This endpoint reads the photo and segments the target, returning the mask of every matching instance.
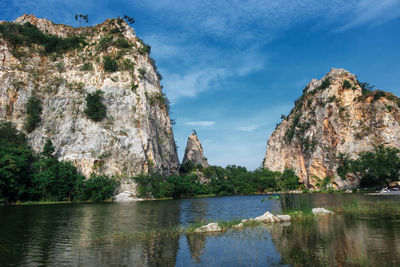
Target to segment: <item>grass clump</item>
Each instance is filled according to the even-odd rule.
[[[82,71],[91,71],[93,70],[93,66],[92,63],[88,62],[86,64],[85,62],[81,68]]]
[[[391,202],[373,201],[375,202],[370,201],[362,202],[354,198],[353,198],[345,204],[340,207],[335,208],[334,211],[343,214],[347,216],[356,217],[365,217],[386,218],[400,218],[400,206]]]
[[[286,194],[280,194],[279,198],[281,206],[282,212],[286,214],[290,213],[293,214],[299,213],[306,214],[312,214],[312,209],[310,203],[306,200],[300,196],[295,194],[288,194],[284,193]]]

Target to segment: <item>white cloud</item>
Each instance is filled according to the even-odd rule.
[[[192,121],[184,123],[187,125],[194,126],[198,126],[207,127],[215,125],[216,122],[214,121]]]
[[[237,130],[245,132],[252,132],[259,128],[259,125],[249,125],[245,126],[240,126],[236,127]]]

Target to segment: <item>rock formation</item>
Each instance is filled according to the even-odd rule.
[[[355,160],[360,152],[373,150],[374,146],[382,144],[389,146],[400,148],[400,99],[390,93],[376,90],[371,92],[366,85],[358,82],[356,76],[342,69],[333,69],[320,80],[313,79],[305,88],[301,97],[295,102],[295,106],[290,113],[277,127],[269,139],[263,166],[275,171],[282,171],[286,168],[293,169],[307,187],[317,188],[321,186],[322,180],[327,177],[335,188],[342,188],[358,186],[359,180],[355,177],[349,174],[342,180],[337,173],[340,154],[347,154]]]
[[[73,162],[83,174],[87,175],[94,171],[112,175],[129,176],[152,170],[165,174],[178,172],[179,164],[168,109],[168,101],[162,92],[156,67],[154,61],[149,57],[150,47],[144,44],[135,34],[134,30],[121,19],[109,19],[98,25],[91,27],[74,28],[24,14],[12,23],[1,21],[0,26],[3,32],[0,36],[0,119],[13,122],[20,130],[24,129],[24,123],[29,115],[25,113],[27,100],[32,96],[36,96],[41,102],[40,122],[34,130],[28,133],[29,143],[35,151],[41,151],[47,139],[51,139],[55,147],[57,159]],[[4,28],[24,25],[24,31],[34,32],[35,26],[48,37],[41,37],[35,42],[17,43],[7,38]],[[99,90],[106,109],[106,117],[97,121],[92,120],[84,113],[87,107],[86,98],[89,93],[94,93]],[[13,34],[24,37],[22,30]],[[65,38],[71,38],[66,42],[60,44]]]
[[[187,145],[185,151],[184,157],[182,163],[183,164],[188,163],[186,162],[190,161],[197,165],[199,164],[203,167],[208,167],[209,165],[206,158],[205,159],[204,154],[202,146],[199,140],[195,131],[193,131],[193,132],[188,138]]]

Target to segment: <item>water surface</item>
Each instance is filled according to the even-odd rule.
[[[242,230],[230,230],[222,234],[204,235],[194,235],[161,233],[156,229],[185,225],[201,220],[227,220],[247,218],[261,215],[267,210],[280,212],[279,200],[258,196],[241,196],[138,202],[122,204],[118,203],[67,204],[20,206],[0,206],[0,266],[36,266],[40,265],[55,266],[204,266],[341,266],[400,266],[400,221],[395,219],[363,218],[349,218],[342,216],[328,216],[310,223],[277,224],[273,226],[250,228]],[[362,200],[389,201],[396,205],[400,203],[400,197],[391,197],[315,194],[302,195],[314,206],[332,207],[345,203],[354,197]],[[152,233],[132,238],[120,239],[114,236],[123,233]]]

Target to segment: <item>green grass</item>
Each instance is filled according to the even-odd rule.
[[[345,204],[340,207],[333,208],[334,211],[340,214],[343,214],[347,216],[356,217],[366,217],[387,218],[395,218],[400,217],[400,206],[398,203],[386,202],[382,202],[378,201],[374,202],[371,201],[361,202],[353,198]]]

